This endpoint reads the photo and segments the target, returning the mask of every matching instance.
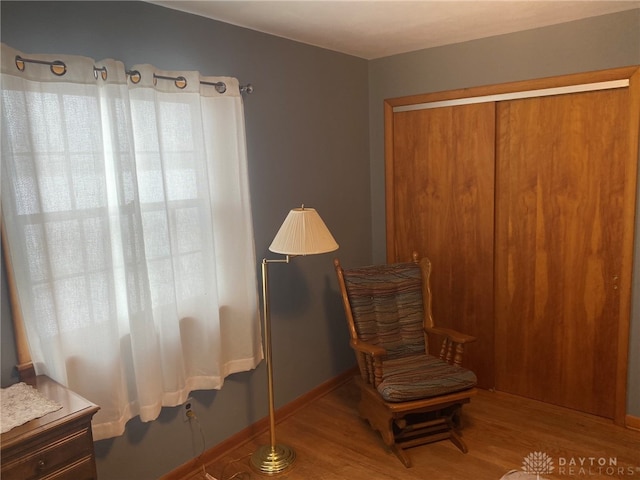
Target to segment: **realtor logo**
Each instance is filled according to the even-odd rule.
[[[564,457],[557,457],[557,469],[552,457],[543,452],[532,452],[523,459],[522,470],[512,470],[503,476],[500,480],[515,480],[532,479],[534,474],[536,480],[547,480],[542,475],[556,473],[554,475],[584,478],[596,475],[600,478],[604,475],[618,478],[640,476],[640,466],[635,466],[619,464],[617,457],[594,457],[590,456]]]
[[[526,473],[531,474],[535,474],[537,479],[540,480],[540,474],[549,474],[554,471],[553,459],[543,452],[532,452],[524,458],[522,470]]]

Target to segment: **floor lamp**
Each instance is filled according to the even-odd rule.
[[[262,259],[262,282],[265,353],[268,381],[270,444],[259,447],[253,454],[250,460],[250,465],[256,472],[267,475],[280,474],[292,466],[296,458],[295,451],[289,446],[276,443],[275,432],[275,418],[271,337],[271,326],[269,304],[268,263],[289,263],[290,259],[295,256],[327,253],[337,249],[338,245],[315,209],[303,207],[292,209],[285,219],[269,248],[272,252],[286,255],[284,259]]]

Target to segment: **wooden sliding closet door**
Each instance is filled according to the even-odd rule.
[[[453,328],[478,337],[478,341],[468,347],[465,353],[465,365],[474,370],[482,387],[493,387],[493,257],[495,104],[491,103],[396,112],[392,118],[392,155],[387,156],[387,261],[409,261],[413,251],[430,258],[433,268],[431,278],[434,320],[438,326]]]
[[[496,389],[610,418],[616,417],[616,406],[625,405],[619,396],[624,394],[626,360],[620,361],[619,355],[626,355],[627,329],[629,312],[637,153],[629,126],[638,124],[631,111],[628,87],[608,90],[500,102],[497,109],[496,206],[496,305]]]

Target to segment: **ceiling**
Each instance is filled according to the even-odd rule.
[[[467,1],[459,0],[437,1],[372,0],[340,1],[318,0],[295,1],[291,0],[277,1],[266,0],[250,1],[240,0],[158,1],[152,0],[151,3],[221,21],[239,26],[366,59],[373,59],[401,53],[561,23],[640,7],[640,1],[631,0],[613,1],[587,0],[523,0],[519,1],[499,0],[483,0]]]

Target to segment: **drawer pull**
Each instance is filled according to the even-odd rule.
[[[46,465],[44,460],[42,459],[40,459],[37,463],[37,468],[39,471],[43,471],[45,469]]]

